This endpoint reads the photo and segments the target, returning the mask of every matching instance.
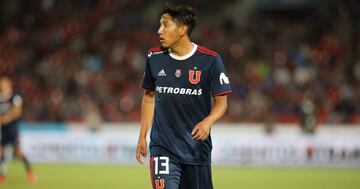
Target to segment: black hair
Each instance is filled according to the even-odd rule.
[[[190,6],[184,5],[176,5],[173,3],[169,1],[163,7],[159,15],[160,17],[166,13],[170,15],[174,20],[176,22],[179,24],[182,24],[187,26],[188,28],[188,35],[190,36],[196,24],[196,13],[195,9]]]

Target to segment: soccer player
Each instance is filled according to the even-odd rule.
[[[147,133],[152,125],[150,137],[150,161],[151,181],[154,189],[213,189],[211,170],[211,154],[212,146],[210,131],[215,122],[222,117],[227,108],[227,94],[231,93],[229,80],[225,73],[224,66],[220,57],[216,52],[191,42],[190,35],[195,25],[195,10],[188,6],[174,5],[167,3],[160,13],[160,25],[158,33],[162,48],[149,49],[142,86],[145,90],[142,101],[141,116],[141,127],[136,150],[136,158],[140,164],[143,164],[143,159],[147,154]]]
[[[37,179],[36,176],[32,170],[29,162],[22,151],[20,147],[19,141],[18,124],[20,118],[22,114],[22,98],[17,94],[13,92],[12,82],[9,77],[1,76],[0,79],[0,124],[1,128],[0,151],[0,184],[5,183],[6,179],[5,174],[5,161],[6,147],[11,145],[13,147],[15,154],[19,159],[23,161],[25,168],[27,172],[27,178],[30,183],[35,183]]]

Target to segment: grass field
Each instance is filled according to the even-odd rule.
[[[146,166],[122,166],[100,165],[47,164],[43,164],[33,165],[39,177],[39,182],[34,185],[28,184],[25,178],[25,174],[23,168],[19,162],[13,162],[9,167],[7,178],[7,183],[0,185],[0,189],[96,189],[150,189],[149,172]],[[360,169],[345,169],[323,168],[263,168],[239,167],[235,168],[225,167],[215,167],[213,170],[213,180],[216,189],[313,189],[360,189]]]

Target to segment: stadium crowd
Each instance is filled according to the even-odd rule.
[[[266,6],[265,0],[255,6],[247,1],[222,1],[189,0],[178,2],[192,4],[198,11],[199,23],[193,34],[194,41],[218,52],[222,57],[232,84],[233,92],[230,96],[229,110],[222,121],[231,122],[263,122],[267,120],[284,123],[299,123],[303,114],[305,94],[309,94],[308,98],[315,108],[314,114],[318,123],[345,123],[360,124],[360,28],[358,20],[360,12],[360,4],[356,1],[304,1],[303,5],[284,8],[280,5],[276,6]],[[15,81],[16,87],[23,96],[25,104],[24,120],[31,121],[79,122],[95,111],[107,122],[128,121],[140,121],[140,105],[143,89],[140,87],[148,48],[159,46],[159,40],[156,32],[159,25],[157,12],[163,1],[125,0],[120,1],[104,0],[14,0],[0,2],[0,73],[10,75]]]

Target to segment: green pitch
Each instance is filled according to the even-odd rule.
[[[43,164],[33,165],[39,177],[39,182],[34,185],[28,184],[25,178],[25,174],[23,168],[19,162],[15,162],[10,165],[8,170],[7,183],[0,186],[1,189],[98,189],[150,189],[149,174],[148,166],[116,166],[106,165],[56,164]],[[360,169],[344,169],[322,168],[263,168],[239,167],[235,168],[215,167],[213,170],[213,180],[216,189],[311,189],[360,189]]]

